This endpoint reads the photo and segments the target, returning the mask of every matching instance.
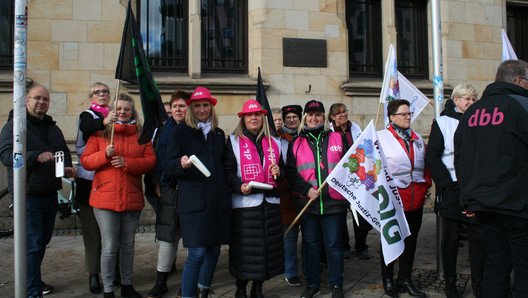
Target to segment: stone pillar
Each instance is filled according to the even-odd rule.
[[[189,17],[188,54],[188,73],[190,78],[197,79],[201,77],[201,21],[200,14],[201,4],[201,0],[189,0]]]

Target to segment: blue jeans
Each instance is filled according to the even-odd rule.
[[[284,244],[284,252],[285,268],[284,277],[289,278],[299,276],[297,256],[297,246],[299,230],[299,225],[297,224],[292,227],[292,228],[288,234],[283,238]],[[288,223],[287,225],[283,225],[283,234],[288,229],[289,225]]]
[[[220,245],[210,245],[212,246],[193,248],[188,248],[188,253],[182,276],[182,298],[195,297],[196,295],[196,288],[210,288],[220,252]]]
[[[38,294],[42,294],[41,272],[40,269],[42,261],[44,257],[46,246],[50,241],[52,237],[56,214],[58,210],[58,202],[57,193],[47,196],[28,196],[26,199],[26,205],[27,245],[27,287],[28,295]]]
[[[98,223],[101,234],[102,243],[101,260],[101,274],[104,287],[104,292],[114,292],[114,287],[113,282],[115,277],[114,275],[117,259],[117,254],[119,250],[119,256],[121,279],[123,285],[132,285],[133,266],[134,258],[135,234],[138,225],[141,211],[130,211],[116,212],[116,211],[93,208],[94,214]]]
[[[343,272],[344,268],[343,253],[343,220],[347,213],[343,212],[338,214],[322,215],[304,214],[301,219],[301,229],[303,238],[306,244],[304,263],[305,263],[305,273],[309,286],[319,286],[321,273],[320,262],[320,257],[323,244],[326,250],[329,273],[328,277],[330,286],[342,286],[343,282]]]

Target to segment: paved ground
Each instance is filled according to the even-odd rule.
[[[88,291],[88,276],[83,269],[83,249],[82,238],[75,231],[57,231],[62,236],[54,236],[48,248],[42,265],[43,279],[46,283],[53,285],[56,290],[46,297],[97,297]],[[345,281],[344,285],[345,297],[385,297],[380,278],[379,235],[376,231],[371,231],[368,241],[370,247],[370,251],[375,257],[369,260],[361,260],[354,253],[351,258],[345,260]],[[424,215],[422,228],[419,236],[417,253],[414,264],[413,279],[431,297],[444,297],[442,281],[436,279],[436,242],[435,238],[436,220],[434,214],[429,213]],[[136,251],[133,280],[135,288],[145,297],[155,281],[156,273],[157,245],[154,241],[154,234],[150,227],[142,227],[136,236]],[[13,256],[13,237],[0,239],[0,297],[14,297]],[[223,246],[212,287],[215,293],[211,297],[234,297],[235,281],[228,271],[228,246]],[[305,287],[289,287],[285,282],[282,276],[277,276],[269,281],[265,282],[263,288],[264,295],[269,298],[276,297],[299,297]],[[467,242],[459,251],[458,272],[461,277],[459,284],[459,290],[463,297],[472,297],[470,282],[468,282],[469,264],[467,253]],[[180,246],[177,261],[177,272],[169,277],[169,293],[163,297],[176,297],[181,279],[181,270],[185,262],[186,250]],[[321,293],[316,297],[331,297],[328,284],[325,280],[327,275],[326,269],[322,275]],[[349,219],[350,230],[351,232],[351,220]],[[410,297],[406,294],[399,297]]]

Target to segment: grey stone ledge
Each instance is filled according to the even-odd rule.
[[[208,88],[212,94],[256,94],[257,80],[251,78],[246,74],[202,74],[201,78],[192,78],[184,74],[179,74],[160,72],[153,73],[154,78],[161,94],[170,94],[179,89],[191,92],[197,87],[200,86]],[[121,83],[132,93],[140,93],[136,85],[122,81]],[[267,89],[270,85],[269,83],[263,82],[265,88]]]
[[[354,96],[379,97],[383,80],[382,78],[373,78],[355,77],[351,77],[349,80],[341,85],[341,89],[345,91],[345,95],[350,96]],[[433,83],[428,80],[422,79],[410,79],[411,82],[425,95],[429,98],[433,98],[434,94],[434,88]],[[444,97],[447,98],[449,97],[452,91],[453,87],[448,86],[444,84]]]

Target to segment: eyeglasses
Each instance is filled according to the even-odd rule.
[[[528,81],[528,79],[523,77],[519,76],[522,80]]]
[[[96,90],[92,93],[95,95],[105,95],[109,94],[109,90]]]
[[[51,101],[49,100],[51,99],[47,97],[35,96],[28,96],[28,98],[32,98],[36,100],[37,101],[41,100],[45,102]]]
[[[298,119],[298,116],[296,115],[294,116],[288,116],[284,119],[289,120],[293,120]]]
[[[412,112],[408,113],[396,113],[392,115],[399,115],[405,117],[403,118],[412,117],[414,113]]]
[[[348,112],[348,110],[344,110],[344,111],[337,112],[335,115],[335,116],[345,114],[349,113]]]

